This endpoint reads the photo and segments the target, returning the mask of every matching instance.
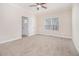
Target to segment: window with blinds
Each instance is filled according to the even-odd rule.
[[[46,18],[45,21],[45,30],[49,30],[58,31],[59,29],[59,22],[58,17],[48,17],[50,18]]]

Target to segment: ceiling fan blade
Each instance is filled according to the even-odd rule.
[[[41,7],[45,8],[46,9],[48,8],[46,7],[41,5]]]
[[[35,3],[38,5],[40,5],[40,3]]]
[[[42,5],[47,3],[40,3]]]

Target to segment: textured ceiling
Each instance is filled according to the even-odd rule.
[[[64,9],[69,8],[73,5],[70,3],[47,3],[46,7],[47,5],[47,9],[44,9],[40,7],[40,10],[37,10],[36,7],[29,7],[29,5],[35,4],[33,3],[17,3],[15,4],[25,9],[29,9],[27,10],[30,11],[34,13],[42,12],[51,10],[54,11]]]

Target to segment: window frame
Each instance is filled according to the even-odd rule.
[[[59,17],[46,17],[44,23],[44,29],[46,30],[59,31]],[[46,21],[49,21],[50,24],[46,24],[49,23]],[[53,22],[54,21],[56,22]]]

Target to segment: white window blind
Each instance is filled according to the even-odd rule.
[[[50,18],[46,18],[45,21],[45,30],[51,30],[58,31],[59,29],[59,22],[58,17],[48,17]]]

